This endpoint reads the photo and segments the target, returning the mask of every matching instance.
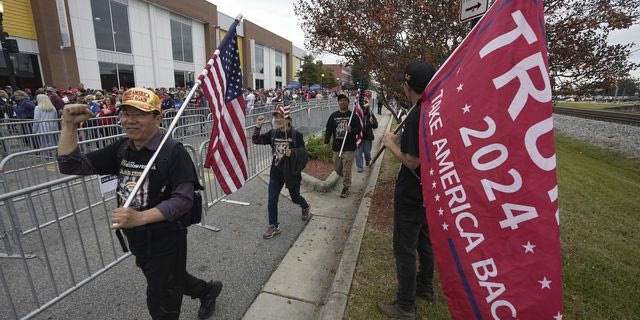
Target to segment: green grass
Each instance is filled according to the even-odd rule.
[[[560,210],[565,319],[638,319],[640,308],[640,237],[638,232],[640,207],[640,161],[627,159],[620,155],[558,134],[556,138]],[[367,226],[363,240],[346,315],[346,319],[386,319],[377,312],[375,302],[382,300],[393,300],[396,292],[395,262],[392,251],[392,233],[376,231]],[[431,305],[418,299],[418,313],[428,319],[450,319],[445,300],[435,278],[437,301]],[[386,154],[381,174],[383,176],[396,173],[398,163],[390,160]]]

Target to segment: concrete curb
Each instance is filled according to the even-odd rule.
[[[320,180],[303,172],[302,173],[302,183],[305,187],[317,192],[325,193],[329,192],[333,189],[340,179],[340,177],[333,170],[326,180]]]
[[[384,154],[384,150],[379,160],[375,163],[366,188],[364,189],[362,200],[359,207],[350,232],[345,244],[342,257],[338,266],[334,280],[329,290],[324,304],[321,308],[319,315],[316,319],[321,320],[328,320],[343,319],[347,305],[352,282],[359,255],[360,248],[367,222],[371,201],[378,179]],[[385,133],[390,130],[392,122],[390,118]]]

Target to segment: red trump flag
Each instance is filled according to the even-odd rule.
[[[443,288],[453,319],[563,319],[561,262],[559,237],[558,196],[551,96],[542,0],[498,0],[439,70],[423,93],[420,123],[420,149],[422,187],[431,238]]]

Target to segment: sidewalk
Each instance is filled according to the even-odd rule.
[[[366,215],[361,214],[357,215],[363,195],[371,189],[370,185],[377,180],[380,159],[377,164],[361,173],[356,172],[355,161],[352,176],[351,193],[347,199],[340,198],[341,182],[329,193],[316,193],[303,186],[302,193],[311,206],[312,218],[264,286],[253,303],[244,315],[243,319],[316,319],[321,313],[328,314],[333,312],[340,319],[346,303],[346,293],[334,284],[334,279],[342,284],[337,286],[350,286],[352,274],[345,274],[341,263],[347,240],[353,231],[360,228],[358,224],[366,223]],[[372,149],[372,156],[380,149],[382,137],[392,117],[388,111],[378,117],[379,127],[374,131],[375,137]],[[354,244],[359,248],[359,241],[353,242],[350,238],[347,247],[349,251],[343,259],[353,261],[347,264],[354,268],[358,250],[353,250]],[[330,301],[332,307],[330,312],[321,310],[326,300]],[[268,241],[278,241],[277,237]],[[339,302],[335,303],[337,293]],[[268,175],[260,178],[268,179]],[[349,283],[341,283],[346,279]]]

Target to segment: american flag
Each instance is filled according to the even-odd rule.
[[[365,104],[365,83],[364,79],[361,79],[359,85],[358,93],[357,94],[354,105],[354,111],[359,120],[362,129],[356,137],[357,148],[361,147],[364,138],[365,126],[365,118],[363,109]]]
[[[240,20],[235,20],[220,45],[199,77],[204,95],[209,103],[213,116],[213,126],[205,164],[205,168],[212,168],[221,187],[225,194],[230,194],[241,188],[248,178],[247,169],[247,144],[244,126],[246,105],[242,94],[243,90],[242,77],[236,33],[236,27]]]

